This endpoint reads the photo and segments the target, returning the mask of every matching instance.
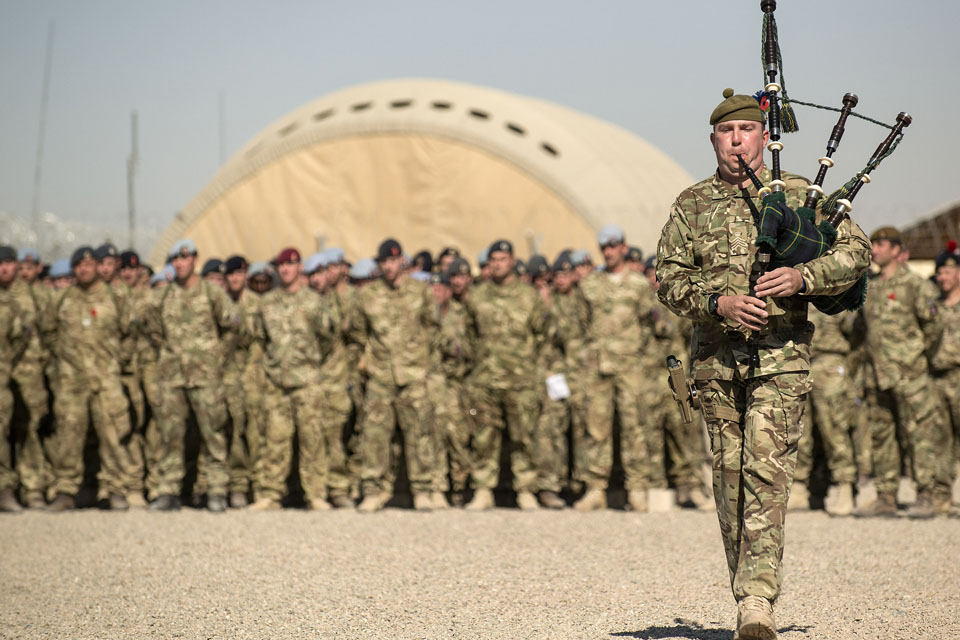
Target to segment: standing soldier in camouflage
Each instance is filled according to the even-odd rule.
[[[367,380],[360,430],[360,444],[364,498],[359,508],[363,513],[381,509],[390,498],[393,488],[386,483],[390,465],[391,440],[397,425],[402,431],[408,474],[416,510],[426,510],[447,507],[443,493],[434,490],[439,460],[433,408],[427,390],[427,375],[435,362],[432,343],[437,330],[433,299],[428,287],[404,276],[402,250],[398,242],[389,238],[378,248],[377,261],[383,277],[359,290],[350,328],[350,339],[365,346],[361,368],[366,372]]]
[[[781,589],[784,521],[809,383],[809,350],[813,331],[806,317],[807,301],[804,295],[833,294],[852,286],[869,266],[867,238],[849,218],[839,226],[837,241],[825,255],[803,265],[773,269],[757,280],[755,296],[750,296],[750,276],[755,259],[757,230],[741,189],[755,199],[757,194],[737,163],[739,154],[765,185],[773,178],[763,162],[763,149],[769,138],[758,103],[752,96],[736,95],[729,88],[709,119],[713,130],[710,136],[718,164],[717,173],[681,192],[673,206],[658,247],[657,275],[662,283],[657,295],[671,310],[694,321],[692,368],[710,434],[714,466],[714,491],[733,593],[738,603],[737,636],[742,640],[776,638],[773,607]],[[784,173],[786,205],[796,208],[803,202],[807,180]],[[751,368],[748,335],[759,330],[760,368]]]
[[[42,321],[43,338],[55,360],[56,394],[54,409],[56,424],[55,450],[52,455],[54,474],[52,491],[56,496],[47,509],[51,511],[72,510],[83,476],[83,451],[91,415],[99,443],[100,469],[98,473],[99,499],[108,499],[111,510],[127,510],[126,494],[132,465],[124,441],[131,429],[128,403],[121,380],[121,363],[130,357],[124,353],[135,325],[134,312],[129,296],[123,289],[111,287],[100,280],[93,249],[81,246],[71,257],[76,284],[62,291],[51,301]]]
[[[255,484],[264,447],[267,417],[265,406],[265,392],[268,383],[266,377],[264,365],[264,351],[262,342],[248,339],[249,351],[244,369],[241,375],[246,421],[245,435],[249,459],[247,468],[250,488]],[[260,298],[272,289],[273,283],[273,268],[267,261],[250,264],[247,270],[247,279],[248,291],[241,296],[241,314],[245,317],[255,309]]]
[[[174,282],[160,290],[154,306],[147,314],[149,334],[160,349],[157,370],[159,378],[159,424],[163,448],[158,471],[158,497],[150,505],[152,510],[167,511],[179,509],[179,496],[184,475],[184,437],[189,413],[194,412],[201,437],[201,458],[205,461],[208,486],[207,509],[212,512],[226,511],[228,482],[226,429],[227,413],[222,382],[225,357],[223,343],[234,332],[241,331],[241,316],[223,289],[204,281],[195,273],[197,250],[192,240],[184,239],[175,244],[169,255],[175,274]]]
[[[49,355],[41,343],[36,325],[50,298],[50,291],[36,281],[41,269],[39,254],[33,248],[19,251],[18,258],[18,277],[10,288],[21,309],[28,311],[34,325],[30,330],[28,346],[13,371],[15,397],[23,411],[15,412],[13,431],[15,435],[17,468],[20,478],[23,501],[30,508],[43,508],[45,504],[44,496],[51,478],[51,470],[41,441],[40,432],[48,413],[49,396],[44,374]]]
[[[116,282],[120,265],[118,249],[111,243],[108,242],[98,247],[94,251],[94,257],[97,262],[97,272],[99,279],[107,285],[114,286],[119,283]]]
[[[955,473],[955,466],[960,460],[960,252],[957,251],[956,242],[952,242],[948,248],[937,256],[935,262],[937,283],[941,292],[937,308],[944,330],[940,340],[930,359],[932,375],[945,405],[952,434],[952,443],[943,454],[949,465],[951,473]]]
[[[645,277],[626,267],[625,258],[628,250],[623,230],[614,224],[600,230],[598,240],[606,265],[605,271],[591,273],[580,281],[579,288],[588,304],[589,318],[587,338],[590,357],[587,387],[587,437],[584,442],[586,494],[573,506],[576,510],[587,511],[606,508],[606,490],[613,464],[614,413],[619,414],[621,429],[621,448],[629,507],[638,512],[647,511],[648,499],[647,492],[651,483],[658,488],[665,487],[662,433],[654,433],[647,421],[650,416],[642,415],[643,395],[650,376],[644,371],[643,356],[651,343],[655,298]]]
[[[809,311],[809,318],[816,330],[811,345],[811,392],[808,397],[807,425],[814,425],[821,436],[831,477],[831,484],[825,503],[825,510],[832,516],[849,516],[854,510],[853,488],[857,478],[851,434],[850,380],[847,370],[847,361],[851,349],[854,315],[848,312],[835,315],[827,315],[811,307]],[[807,485],[813,465],[813,429],[805,431],[799,443],[798,462],[788,506],[790,510],[808,508],[810,498]]]
[[[12,372],[27,347],[35,321],[29,310],[21,308],[11,289],[17,277],[17,252],[10,246],[0,245],[0,512],[18,513],[23,510],[16,497],[18,475],[13,465],[13,452],[10,446],[10,431],[14,410],[14,398],[11,390]]]
[[[326,478],[327,472],[326,442],[320,408],[323,402],[320,384],[322,366],[330,353],[336,322],[333,309],[311,290],[301,284],[301,257],[296,249],[286,248],[275,259],[281,286],[262,296],[251,319],[251,333],[263,346],[267,387],[265,391],[266,431],[255,483],[253,510],[279,509],[291,468],[294,436],[300,441],[299,474],[308,505],[312,510],[328,510]]]
[[[867,352],[872,368],[875,389],[869,392],[868,403],[871,412],[872,454],[877,500],[856,512],[862,516],[892,516],[897,514],[896,498],[901,462],[897,447],[897,418],[903,429],[905,455],[910,459],[918,492],[917,502],[907,512],[911,517],[928,518],[950,510],[950,470],[943,460],[949,442],[948,430],[939,396],[931,383],[927,357],[939,340],[942,329],[936,309],[937,292],[930,282],[915,274],[900,261],[902,246],[899,232],[894,227],[882,227],[871,234],[872,256],[880,271],[871,281],[868,297],[861,313],[865,325]]]
[[[475,463],[472,479],[476,492],[467,509],[484,510],[494,507],[493,491],[499,479],[501,444],[505,427],[512,448],[510,458],[518,506],[522,509],[537,509],[537,470],[534,463],[534,440],[543,381],[540,357],[549,334],[551,318],[545,305],[534,289],[520,282],[514,272],[515,262],[512,243],[500,239],[491,245],[488,254],[490,278],[472,289],[465,303],[469,330],[476,354],[476,363],[465,385],[471,417]]]
[[[229,476],[229,507],[242,508],[248,505],[248,496],[252,487],[252,470],[248,445],[246,399],[242,382],[244,373],[249,361],[250,345],[248,340],[241,340],[239,335],[231,344],[227,344],[226,360],[223,380],[230,425],[228,458]],[[233,302],[240,310],[241,315],[248,318],[255,313],[257,296],[246,288],[248,263],[243,256],[235,255],[228,258],[223,265],[225,289]]]

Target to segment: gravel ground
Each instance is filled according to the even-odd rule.
[[[63,514],[30,513],[0,517],[0,638],[551,638],[730,639],[735,616],[715,515],[688,511],[659,514],[494,511],[476,514],[458,510],[424,514],[390,508],[373,516],[347,512],[232,512],[221,516],[190,510],[168,515],[136,511],[118,514],[92,510]],[[821,512],[791,514],[788,522],[785,588],[776,612],[782,638],[956,639],[960,633],[960,519],[927,521],[831,519]]]

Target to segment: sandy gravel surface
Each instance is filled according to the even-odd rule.
[[[378,514],[287,512],[210,514],[191,510],[166,515],[139,511],[117,514],[92,510],[56,515],[37,513],[0,517],[0,638],[551,638],[730,639],[735,618],[715,515],[692,512],[657,514],[492,511],[478,514],[455,511],[424,514],[391,508]],[[921,522],[831,519],[821,512],[790,514],[787,531],[786,584],[776,614],[782,638],[957,639],[960,635],[960,519]]]

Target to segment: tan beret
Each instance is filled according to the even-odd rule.
[[[710,118],[710,126],[723,122],[737,120],[764,122],[764,115],[757,100],[753,96],[743,95],[735,95],[733,89],[727,87],[723,92],[724,99],[713,111]]]

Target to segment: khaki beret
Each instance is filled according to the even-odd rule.
[[[710,126],[723,122],[737,120],[764,122],[764,115],[757,100],[753,96],[743,95],[734,95],[733,89],[727,87],[723,92],[724,99],[713,111],[710,118]]]
[[[888,240],[894,242],[901,242],[901,237],[899,232],[894,226],[885,226],[874,231],[869,238],[871,242],[882,240]]]

